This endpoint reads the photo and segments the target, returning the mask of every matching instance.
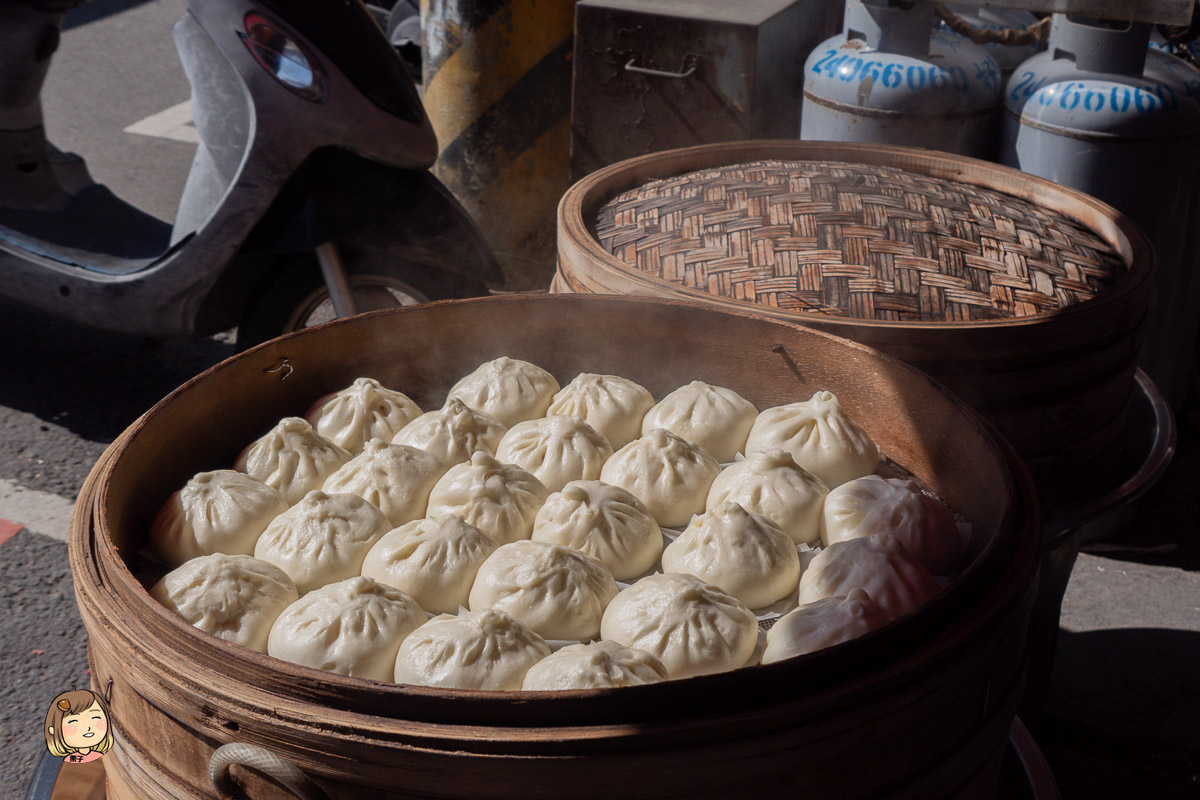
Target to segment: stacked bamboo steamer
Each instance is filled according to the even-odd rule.
[[[429,304],[362,315],[278,339],[224,362],[171,394],[115,441],[83,487],[72,526],[70,557],[95,685],[112,684],[111,704],[116,746],[104,757],[111,800],[213,798],[209,761],[224,744],[246,745],[290,764],[295,785],[316,786],[334,800],[434,798],[629,798],[782,796],[944,798],[992,798],[1023,680],[1038,531],[1036,500],[1020,462],[961,401],[912,368],[869,349],[813,330],[695,304],[640,298],[565,296],[510,296]],[[165,497],[195,472],[228,463],[240,448],[284,415],[303,412],[314,399],[365,374],[403,390],[425,407],[436,407],[455,380],[479,363],[502,354],[535,362],[566,382],[581,370],[626,375],[659,396],[692,378],[731,387],[761,408],[805,398],[818,389],[832,389],[888,456],[942,498],[972,526],[964,568],[944,591],[918,612],[855,641],[798,659],[711,676],[622,689],[537,693],[467,692],[383,683],[317,671],[238,647],[193,628],[149,597],[143,555],[150,523]],[[237,771],[253,800],[289,800],[296,795],[249,770]]]
[[[555,292],[638,294],[692,299],[802,324],[862,342],[910,363],[940,381],[986,416],[1017,449],[1032,473],[1048,517],[1065,516],[1107,488],[1120,466],[1141,330],[1148,302],[1154,253],[1142,231],[1114,209],[1079,192],[993,164],[950,154],[884,145],[785,141],[731,142],[664,152],[614,164],[581,180],[564,196],[559,209],[559,261]]]

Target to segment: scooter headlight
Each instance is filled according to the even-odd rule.
[[[277,81],[296,94],[311,102],[322,102],[325,98],[325,78],[315,60],[309,57],[297,42],[279,26],[260,14],[250,13],[244,19],[245,33],[238,33],[241,39],[258,63]]]

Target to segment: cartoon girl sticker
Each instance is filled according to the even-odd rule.
[[[64,763],[86,763],[101,758],[114,744],[109,722],[110,714],[106,701],[101,695],[88,690],[71,690],[58,695],[48,709],[45,726],[46,745],[51,754],[64,758]]]

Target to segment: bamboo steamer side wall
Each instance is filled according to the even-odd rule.
[[[973,413],[922,374],[863,347],[803,328],[690,304],[630,298],[546,296],[457,301],[376,313],[285,337],[225,362],[174,393],[125,432],[97,466],[80,496],[69,550],[96,684],[114,679],[112,706],[117,747],[106,759],[114,800],[214,797],[206,776],[213,749],[231,740],[257,744],[292,761],[337,798],[524,798],[872,796],[990,798],[1021,687],[1038,523],[1028,477]],[[150,518],[167,495],[198,470],[221,465],[284,414],[301,412],[317,397],[365,374],[407,391],[427,407],[438,403],[453,382],[481,361],[504,354],[539,362],[563,383],[582,370],[628,375],[660,395],[693,377],[732,387],[763,408],[831,387],[866,425],[886,453],[946,499],[973,525],[972,563],[939,598],[917,614],[855,642],[804,658],[733,673],[621,690],[519,694],[434,690],[346,678],[271,659],[198,632],[152,601],[135,575]],[[267,781],[250,780],[254,800],[292,796]]]
[[[1132,222],[1107,205],[1074,190],[1003,167],[955,155],[899,147],[826,142],[752,141],[666,151],[612,165],[576,183],[560,202],[558,268],[552,291],[675,297],[736,309],[808,326],[858,341],[909,363],[936,378],[986,416],[1027,461],[1049,514],[1062,505],[1076,505],[1115,477],[1124,444],[1124,428],[1153,270],[1153,251],[1146,237]],[[593,227],[600,207],[616,195],[651,181],[709,168],[766,159],[855,162],[890,167],[1001,191],[1070,217],[1108,243],[1128,267],[1119,283],[1090,301],[1049,313],[998,321],[899,323],[802,313],[717,295],[681,285],[629,267],[598,244]]]

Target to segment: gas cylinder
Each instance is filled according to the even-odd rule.
[[[994,157],[1002,85],[998,63],[983,48],[956,34],[934,30],[933,0],[846,0],[843,33],[825,41],[806,59],[800,139],[884,143],[922,147],[984,158]]]
[[[1037,23],[1038,18],[1030,12],[1014,9],[975,6],[950,3],[947,8],[977,29],[983,30],[1000,31],[1008,29],[1022,30]],[[1035,42],[1023,45],[1006,45],[998,43],[988,43],[980,45],[995,58],[1002,74],[1002,79],[1006,80],[1021,63],[1044,49],[1044,43]],[[952,33],[939,18],[938,27],[948,33]]]
[[[1082,190],[1116,207],[1140,225],[1154,242],[1158,261],[1151,311],[1147,321],[1140,364],[1176,408],[1182,403],[1193,362],[1194,344],[1200,322],[1200,241],[1191,234],[1200,203],[1196,190],[1200,167],[1200,71],[1180,59],[1148,47],[1151,25],[1083,20],[1054,15],[1048,51],[1031,58],[1018,68],[1007,84],[1001,161],[1033,174]]]

